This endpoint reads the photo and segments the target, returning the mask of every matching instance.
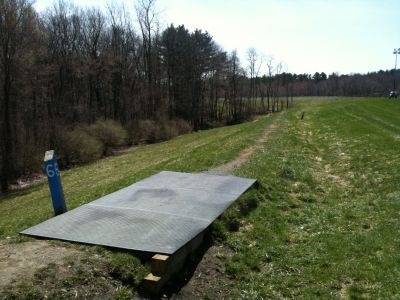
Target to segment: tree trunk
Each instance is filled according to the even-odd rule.
[[[8,71],[6,71],[3,89],[4,102],[3,113],[4,111],[3,120],[3,135],[2,139],[3,143],[2,163],[1,178],[1,191],[4,193],[8,192],[8,183],[10,176],[12,173],[12,162],[11,164],[12,144],[11,127],[10,118],[10,96],[11,84],[10,75]]]

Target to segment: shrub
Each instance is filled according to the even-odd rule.
[[[160,124],[160,133],[158,137],[159,139],[159,141],[168,140],[173,138],[179,135],[179,133],[176,127],[176,126],[175,122],[169,121],[161,121]]]
[[[189,123],[180,119],[170,121],[166,120],[161,120],[157,122],[153,120],[141,120],[134,124],[131,124],[130,129],[130,134],[132,144],[147,143],[153,143],[171,139],[178,135],[190,132],[192,128]]]
[[[150,143],[154,143],[160,141],[162,133],[161,132],[161,128],[159,124],[152,120],[146,120],[141,123],[139,129],[142,133],[142,137],[144,141],[145,142]]]
[[[42,158],[44,153],[45,149],[37,147],[32,143],[28,143],[18,151],[18,149],[16,152],[20,160],[15,159],[16,166],[16,170],[13,171],[17,174],[14,174],[19,176],[23,174],[32,174],[30,173],[41,169],[42,165],[42,160],[37,158]]]
[[[216,120],[212,121],[206,121],[201,128],[202,129],[209,129],[222,127],[231,124],[229,124],[224,121],[221,121]]]
[[[104,152],[108,154],[111,150],[123,145],[127,143],[127,131],[123,128],[121,124],[113,120],[98,120],[93,124],[88,127],[88,132],[102,142],[104,146]]]
[[[154,142],[158,135],[159,127],[154,120],[139,120],[137,123],[132,125],[131,128],[131,135],[132,143],[136,144],[141,143],[149,143]]]
[[[63,146],[60,152],[64,154],[68,162],[80,163],[84,163],[92,161],[99,159],[102,155],[103,151],[103,145],[101,141],[95,137],[91,135],[85,130],[81,128],[78,128],[66,133],[63,138]]]
[[[180,135],[192,132],[193,128],[191,124],[188,122],[182,119],[178,118],[171,121],[170,122],[173,127],[175,127],[176,130],[178,135]]]

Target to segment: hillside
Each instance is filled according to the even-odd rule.
[[[165,292],[167,297],[183,298],[237,298],[246,299],[269,298],[390,298],[400,292],[398,284],[400,251],[398,212],[400,203],[399,175],[400,159],[400,102],[383,99],[358,99],[314,98],[297,100],[293,109],[269,116],[262,116],[252,122],[189,134],[162,143],[134,148],[117,156],[107,158],[92,164],[63,172],[62,179],[69,210],[162,170],[197,172],[215,169],[244,177],[257,178],[259,186],[248,193],[215,224],[209,241],[188,262],[183,272],[172,282]],[[19,231],[53,216],[46,182],[34,186],[0,199],[0,290],[6,298],[79,298],[96,297],[127,299],[135,295],[139,281],[146,272],[146,266],[130,253],[54,241],[49,242],[17,237]],[[302,121],[299,117],[304,110],[305,116]]]

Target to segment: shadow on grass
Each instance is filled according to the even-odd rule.
[[[204,240],[198,248],[186,258],[184,265],[166,284],[161,290],[158,295],[152,295],[142,290],[140,292],[143,297],[151,299],[163,299],[168,298],[187,299],[193,297],[188,290],[181,290],[189,283],[208,250],[219,243],[223,243],[227,238],[230,232],[234,232],[239,230],[242,219],[258,207],[260,202],[264,200],[263,195],[266,191],[265,187],[259,184],[255,184],[253,188],[250,189],[243,195],[216,220],[206,229]],[[199,288],[204,289],[203,293],[207,294],[207,286],[202,286]],[[202,263],[209,264],[208,259]],[[211,268],[214,266],[205,266]]]
[[[214,245],[211,230],[208,230],[205,236],[202,244],[192,253],[186,258],[184,265],[166,284],[161,290],[158,295],[153,295],[140,289],[140,295],[146,298],[151,299],[161,299],[170,298],[177,295],[183,299],[190,295],[179,295],[181,291],[189,282],[192,278],[199,264],[210,247]]]

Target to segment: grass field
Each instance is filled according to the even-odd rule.
[[[224,237],[220,243],[233,251],[233,256],[221,257],[227,272],[213,283],[217,288],[227,280],[234,284],[227,297],[243,299],[288,298],[304,299],[323,298],[377,299],[400,298],[400,172],[400,102],[383,99],[314,99],[297,99],[295,108],[269,117],[261,117],[254,122],[190,134],[164,143],[140,147],[121,155],[105,159],[90,165],[63,172],[63,182],[68,205],[72,208],[97,198],[161,170],[203,171],[232,160],[244,149],[252,145],[267,126],[274,123],[276,128],[243,166],[234,171],[236,175],[258,179],[260,187],[250,195],[257,199],[258,206],[248,214],[239,217],[241,226],[230,232],[227,224],[219,224]],[[21,230],[48,218],[52,213],[47,185],[43,183],[0,200],[0,237],[14,236]],[[204,298],[212,298],[216,296],[204,288]],[[300,120],[299,113],[305,111],[305,120]],[[228,216],[234,215],[235,207],[227,212]]]
[[[271,121],[269,117],[261,117],[258,122],[220,128],[182,136],[171,141],[150,145],[138,147],[122,155],[107,158],[89,165],[69,170],[62,173],[62,180],[68,208],[73,208],[129,185],[148,176],[163,170],[190,172],[204,171],[231,160],[243,149],[252,143],[261,132],[266,124]],[[0,238],[15,234],[25,228],[35,224],[48,218],[53,214],[47,182],[45,182],[36,186],[14,194],[0,200]]]
[[[300,101],[297,109],[285,114],[280,125],[280,129],[251,160],[246,166],[238,171],[238,175],[256,177],[266,187],[265,200],[247,219],[251,229],[229,236],[228,243],[238,253],[226,264],[230,273],[240,285],[237,296],[250,299],[261,298],[318,298],[387,299],[400,297],[400,287],[398,283],[400,272],[400,210],[400,103],[381,99],[357,100],[314,100]],[[301,110],[306,112],[304,121],[300,121],[297,114]]]

